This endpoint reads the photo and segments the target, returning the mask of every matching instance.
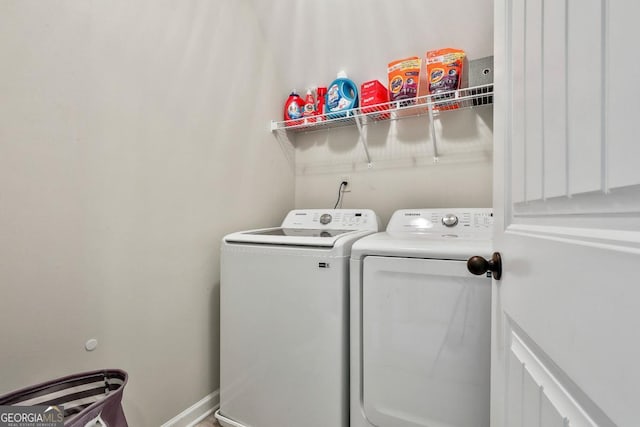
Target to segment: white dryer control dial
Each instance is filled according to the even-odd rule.
[[[329,224],[332,220],[332,216],[329,214],[322,214],[320,218],[320,223],[324,225],[325,225]]]
[[[454,214],[447,214],[442,217],[442,224],[448,227],[452,227],[456,225],[458,222],[458,217]]]

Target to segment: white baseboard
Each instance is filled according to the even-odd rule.
[[[192,427],[214,412],[219,406],[219,390],[216,390],[188,408],[173,418],[163,424],[161,427]]]

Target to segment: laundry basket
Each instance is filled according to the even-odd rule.
[[[123,392],[129,376],[124,370],[108,369],[76,374],[60,378],[12,392],[0,397],[0,405],[23,406],[33,406],[37,405],[56,406],[62,405],[64,412],[64,427],[128,427],[121,404]]]

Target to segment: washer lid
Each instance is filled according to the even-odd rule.
[[[307,237],[334,237],[353,231],[353,230],[312,229],[282,228],[270,228],[272,229],[267,229],[243,232],[243,234],[255,235],[260,236],[260,235],[269,236],[284,236]]]
[[[377,215],[372,210],[366,209],[297,209],[289,212],[280,227],[244,231],[230,234],[224,237],[225,242],[252,244],[298,246],[333,247],[337,245],[339,241],[347,243],[368,234],[378,231],[379,225]]]
[[[230,243],[260,244],[275,245],[300,246],[334,247],[339,239],[349,237],[350,240],[368,233],[357,230],[312,229],[302,228],[289,228],[277,227],[271,228],[245,231],[235,233],[225,236],[224,241]]]

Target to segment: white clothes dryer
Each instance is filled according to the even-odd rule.
[[[430,210],[400,210],[393,214],[386,231],[365,237],[354,244],[351,257],[350,301],[351,427],[488,427],[490,407],[490,331],[491,281],[489,277],[475,276],[467,270],[466,260],[474,255],[490,257],[493,218],[491,209],[434,209]]]
[[[215,415],[222,425],[228,427],[345,427],[349,426],[348,328],[349,258],[352,244],[360,238],[378,231],[378,220],[374,211],[348,209],[326,210],[291,210],[280,227],[232,233],[224,237],[221,250],[220,333],[220,408]]]

